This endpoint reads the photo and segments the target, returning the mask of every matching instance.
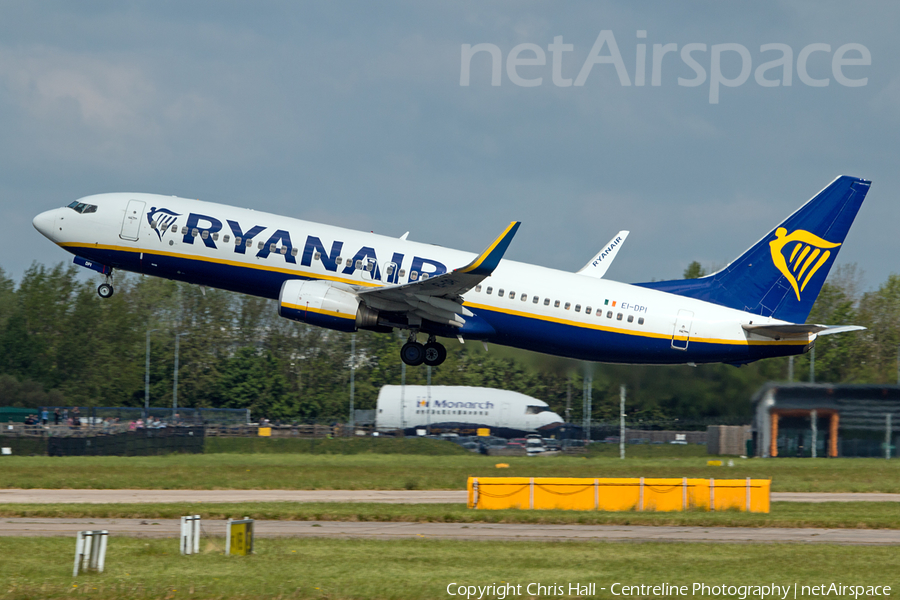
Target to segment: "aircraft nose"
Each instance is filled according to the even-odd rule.
[[[53,239],[54,228],[58,209],[43,212],[34,217],[33,224],[36,230],[49,239]]]

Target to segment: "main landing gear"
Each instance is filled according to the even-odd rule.
[[[407,343],[403,345],[400,352],[401,360],[406,364],[412,366],[417,366],[424,363],[428,366],[437,366],[441,364],[446,360],[447,352],[443,345],[435,341],[435,336],[429,336],[427,343],[423,345],[416,340],[416,332],[412,332]]]
[[[107,299],[113,296],[115,290],[111,282],[111,273],[106,275],[106,282],[100,285],[97,290],[99,296],[104,299]]]

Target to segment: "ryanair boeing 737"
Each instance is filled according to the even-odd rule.
[[[112,273],[117,269],[276,299],[281,317],[346,332],[365,329],[388,333],[396,329],[409,332],[408,342],[401,348],[401,360],[410,365],[441,365],[447,354],[437,337],[484,341],[588,361],[652,364],[747,363],[761,359],[807,353],[818,336],[863,328],[804,323],[871,184],[866,180],[841,175],[724,269],[700,279],[624,284],[602,278],[628,232],[620,232],[583,270],[573,273],[502,259],[520,224],[515,221],[480,255],[372,233],[366,233],[208,202],[150,194],[112,193],[86,197],[34,217],[35,229],[73,255],[75,262],[107,276],[97,293],[106,299],[113,294]],[[419,333],[427,336],[427,344],[418,342]]]

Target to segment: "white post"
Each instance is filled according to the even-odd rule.
[[[232,518],[228,518],[226,526],[226,537],[225,544],[226,542],[225,553],[226,556],[230,556],[230,548],[231,532],[231,528]]]
[[[620,441],[619,445],[620,453],[620,459],[625,459],[625,401],[626,389],[624,384],[620,386]]]
[[[477,478],[473,478],[473,508],[478,510],[479,492],[479,484]]]
[[[102,573],[104,570],[108,536],[108,530],[103,530],[99,532],[100,536],[97,545],[98,548],[97,559],[94,566],[99,573]]]
[[[193,526],[193,550],[195,554],[199,553],[200,527],[200,515],[194,515]]]
[[[83,559],[85,540],[84,532],[79,531],[77,534],[76,543],[76,549],[74,566],[73,571],[73,577],[78,576],[80,564]]]

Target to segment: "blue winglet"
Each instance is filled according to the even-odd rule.
[[[467,265],[455,270],[456,273],[466,273],[476,275],[489,275],[495,270],[506,251],[521,223],[518,221],[513,221],[506,229],[486,250],[473,261]]]

